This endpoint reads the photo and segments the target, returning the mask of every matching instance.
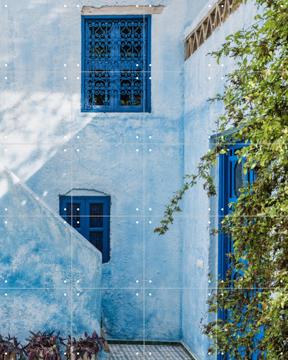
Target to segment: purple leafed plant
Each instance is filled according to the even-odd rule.
[[[102,350],[109,351],[108,345],[104,338],[98,336],[96,332],[92,332],[94,333],[90,337],[86,332],[83,338],[76,339],[69,336],[67,342],[66,347],[66,351],[65,353],[67,360],[93,360],[97,359],[98,353]]]
[[[13,359],[14,360],[19,359],[23,353],[23,349],[19,342],[17,341],[16,337],[10,337],[10,335],[6,336],[8,337],[2,337],[0,334],[0,359],[3,360]]]
[[[54,332],[39,332],[35,333],[31,332],[31,337],[27,340],[28,342],[24,349],[25,352],[28,357],[28,360],[61,360],[60,351],[60,344],[64,344],[62,338],[60,338],[59,334],[55,335]]]

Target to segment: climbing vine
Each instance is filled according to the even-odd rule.
[[[288,108],[287,104],[288,50],[288,0],[255,0],[260,9],[252,26],[228,36],[222,48],[213,54],[219,62],[222,57],[232,57],[235,61],[235,69],[227,75],[223,94],[217,95],[214,101],[223,101],[225,110],[218,120],[219,130],[223,132],[223,136],[218,136],[215,147],[204,155],[200,160],[196,173],[186,176],[183,187],[174,195],[167,207],[160,225],[154,232],[165,234],[174,220],[175,214],[181,210],[180,203],[188,189],[194,186],[199,179],[204,180],[204,187],[210,197],[216,195],[216,188],[210,170],[216,166],[218,155],[227,153],[227,144],[246,143],[244,147],[237,152],[239,162],[245,159],[244,172],[252,168],[256,175],[256,179],[249,189],[243,188],[236,204],[230,204],[231,210],[223,220],[220,231],[227,233],[233,240],[234,252],[228,255],[231,266],[224,279],[218,279],[218,284],[208,301],[210,312],[215,315],[214,320],[205,325],[204,332],[213,340],[209,353],[221,353],[235,359],[253,359],[284,359],[288,353],[288,154]],[[227,139],[226,130],[232,128]],[[239,275],[232,278],[231,271]]]

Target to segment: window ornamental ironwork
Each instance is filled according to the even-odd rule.
[[[150,60],[150,15],[144,16],[126,16],[122,17],[116,16],[82,16],[82,111],[103,112],[150,112]]]

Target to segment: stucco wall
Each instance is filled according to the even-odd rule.
[[[183,288],[182,325],[184,341],[200,360],[212,357],[207,355],[208,343],[207,337],[202,334],[201,327],[201,320],[207,323],[207,303],[209,289],[214,283],[208,284],[208,274],[211,273],[217,279],[217,237],[210,236],[209,228],[213,229],[217,224],[217,199],[209,200],[200,183],[190,191],[184,202],[185,228],[183,251]],[[225,58],[218,66],[208,53],[219,48],[227,35],[251,23],[257,9],[250,3],[242,6],[226,20],[224,24],[213,32],[212,36],[205,41],[200,47],[185,63],[185,119],[184,123],[185,143],[185,173],[191,173],[195,172],[199,159],[209,148],[209,137],[217,128],[216,123],[217,117],[223,110],[221,104],[211,104],[206,101],[223,90],[224,79],[225,73],[229,72],[233,66],[231,60]],[[186,34],[191,28],[191,24],[187,23]],[[215,180],[217,184],[217,169],[215,169]],[[202,13],[209,10],[206,4]]]
[[[181,337],[181,241],[181,229],[178,222],[167,236],[160,238],[153,233],[153,228],[158,224],[168,197],[181,186],[183,171],[183,62],[184,0],[167,0],[159,2],[166,7],[162,14],[152,16],[152,114],[85,114],[80,112],[80,83],[81,43],[80,14],[82,5],[107,5],[107,1],[57,1],[31,0],[21,1],[11,0],[3,11],[1,25],[1,39],[4,39],[0,52],[1,73],[6,80],[0,84],[0,125],[3,136],[1,159],[11,169],[47,204],[54,213],[58,213],[58,195],[65,193],[73,187],[101,190],[111,195],[111,262],[103,266],[103,281],[102,286],[104,323],[109,337],[118,338],[175,340]],[[123,1],[109,1],[109,5],[149,4],[158,5],[158,1]]]
[[[9,334],[17,336],[22,341],[28,337],[30,331],[56,330],[61,332],[62,336],[73,335],[80,335],[84,332],[100,331],[101,301],[101,254],[58,216],[53,213],[27,188],[12,174],[2,169],[0,173],[0,245],[1,249],[0,260],[0,325],[2,337]]]

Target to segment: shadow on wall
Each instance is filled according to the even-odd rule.
[[[30,331],[55,329],[65,335],[69,334],[79,335],[86,331],[91,332],[95,330],[99,331],[101,304],[101,294],[99,289],[101,284],[101,254],[58,216],[50,212],[44,204],[10,172],[2,169],[0,173],[0,186],[7,189],[6,195],[0,199],[0,245],[1,249],[0,260],[0,292],[1,296],[0,317],[1,335],[13,334],[23,340],[27,337]],[[82,288],[90,288],[85,292]]]

